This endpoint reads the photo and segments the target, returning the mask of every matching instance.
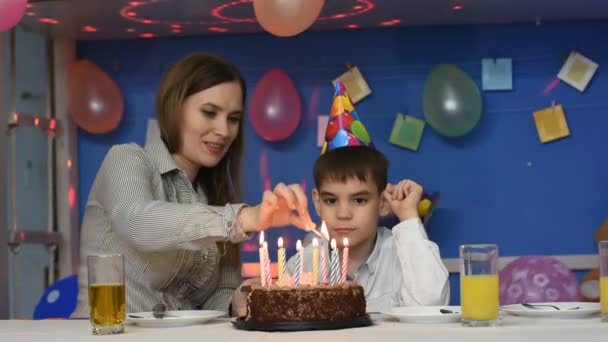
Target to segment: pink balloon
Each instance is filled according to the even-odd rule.
[[[555,302],[580,301],[580,296],[577,279],[574,273],[568,269],[565,265],[555,258],[544,256],[531,256],[519,258],[513,261],[500,271],[500,301],[501,305],[510,304],[544,302]]]
[[[263,76],[254,89],[249,106],[250,119],[253,127],[260,137],[268,141],[279,141],[288,138],[296,130],[301,118],[301,100],[296,88],[292,81],[286,73],[279,69],[272,69]]]
[[[318,17],[324,5],[325,0],[254,0],[253,2],[255,15],[261,26],[268,32],[274,35],[282,37],[294,36],[308,29],[315,21]]]
[[[123,113],[123,99],[120,91],[113,79],[95,64],[87,60],[79,60],[71,64],[69,70],[69,113],[76,124],[82,129],[90,133],[99,134],[110,132],[116,128],[122,119]]]
[[[0,33],[11,29],[19,23],[25,13],[27,2],[27,0],[0,0]]]

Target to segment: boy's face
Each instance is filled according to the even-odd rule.
[[[342,246],[344,237],[348,238],[350,247],[355,248],[373,241],[376,235],[379,216],[385,212],[387,207],[373,180],[369,176],[364,183],[354,176],[343,182],[339,180],[324,180],[319,189],[313,189],[313,201],[318,215],[326,224],[331,238],[335,238],[339,246]]]

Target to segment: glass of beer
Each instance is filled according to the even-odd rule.
[[[600,272],[600,301],[601,307],[602,321],[608,322],[608,241],[600,241],[598,244]]]
[[[90,255],[87,260],[88,266],[88,289],[89,297],[90,319],[92,326],[92,331],[94,335],[106,335],[123,333],[126,313],[126,303],[124,265],[124,260],[122,255]]]
[[[499,287],[498,264],[498,245],[486,244],[484,245],[461,245],[460,250],[461,300],[462,318],[463,325],[471,327],[492,326],[497,324],[499,316]]]

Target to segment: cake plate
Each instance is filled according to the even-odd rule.
[[[241,330],[273,332],[282,331],[295,331],[318,330],[333,330],[351,328],[368,326],[374,324],[370,318],[369,315],[363,317],[359,317],[347,320],[335,321],[314,321],[292,322],[284,322],[264,323],[245,321],[245,317],[240,317],[232,321],[232,323],[236,328]]]

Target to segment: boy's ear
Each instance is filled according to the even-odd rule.
[[[380,217],[386,217],[391,215],[392,213],[392,209],[391,211],[390,205],[386,199],[384,195],[384,193],[383,191],[380,195],[380,214],[379,212]]]
[[[312,192],[313,203],[315,208],[316,213],[320,218],[320,201],[321,201],[319,193],[317,189],[315,187]]]

